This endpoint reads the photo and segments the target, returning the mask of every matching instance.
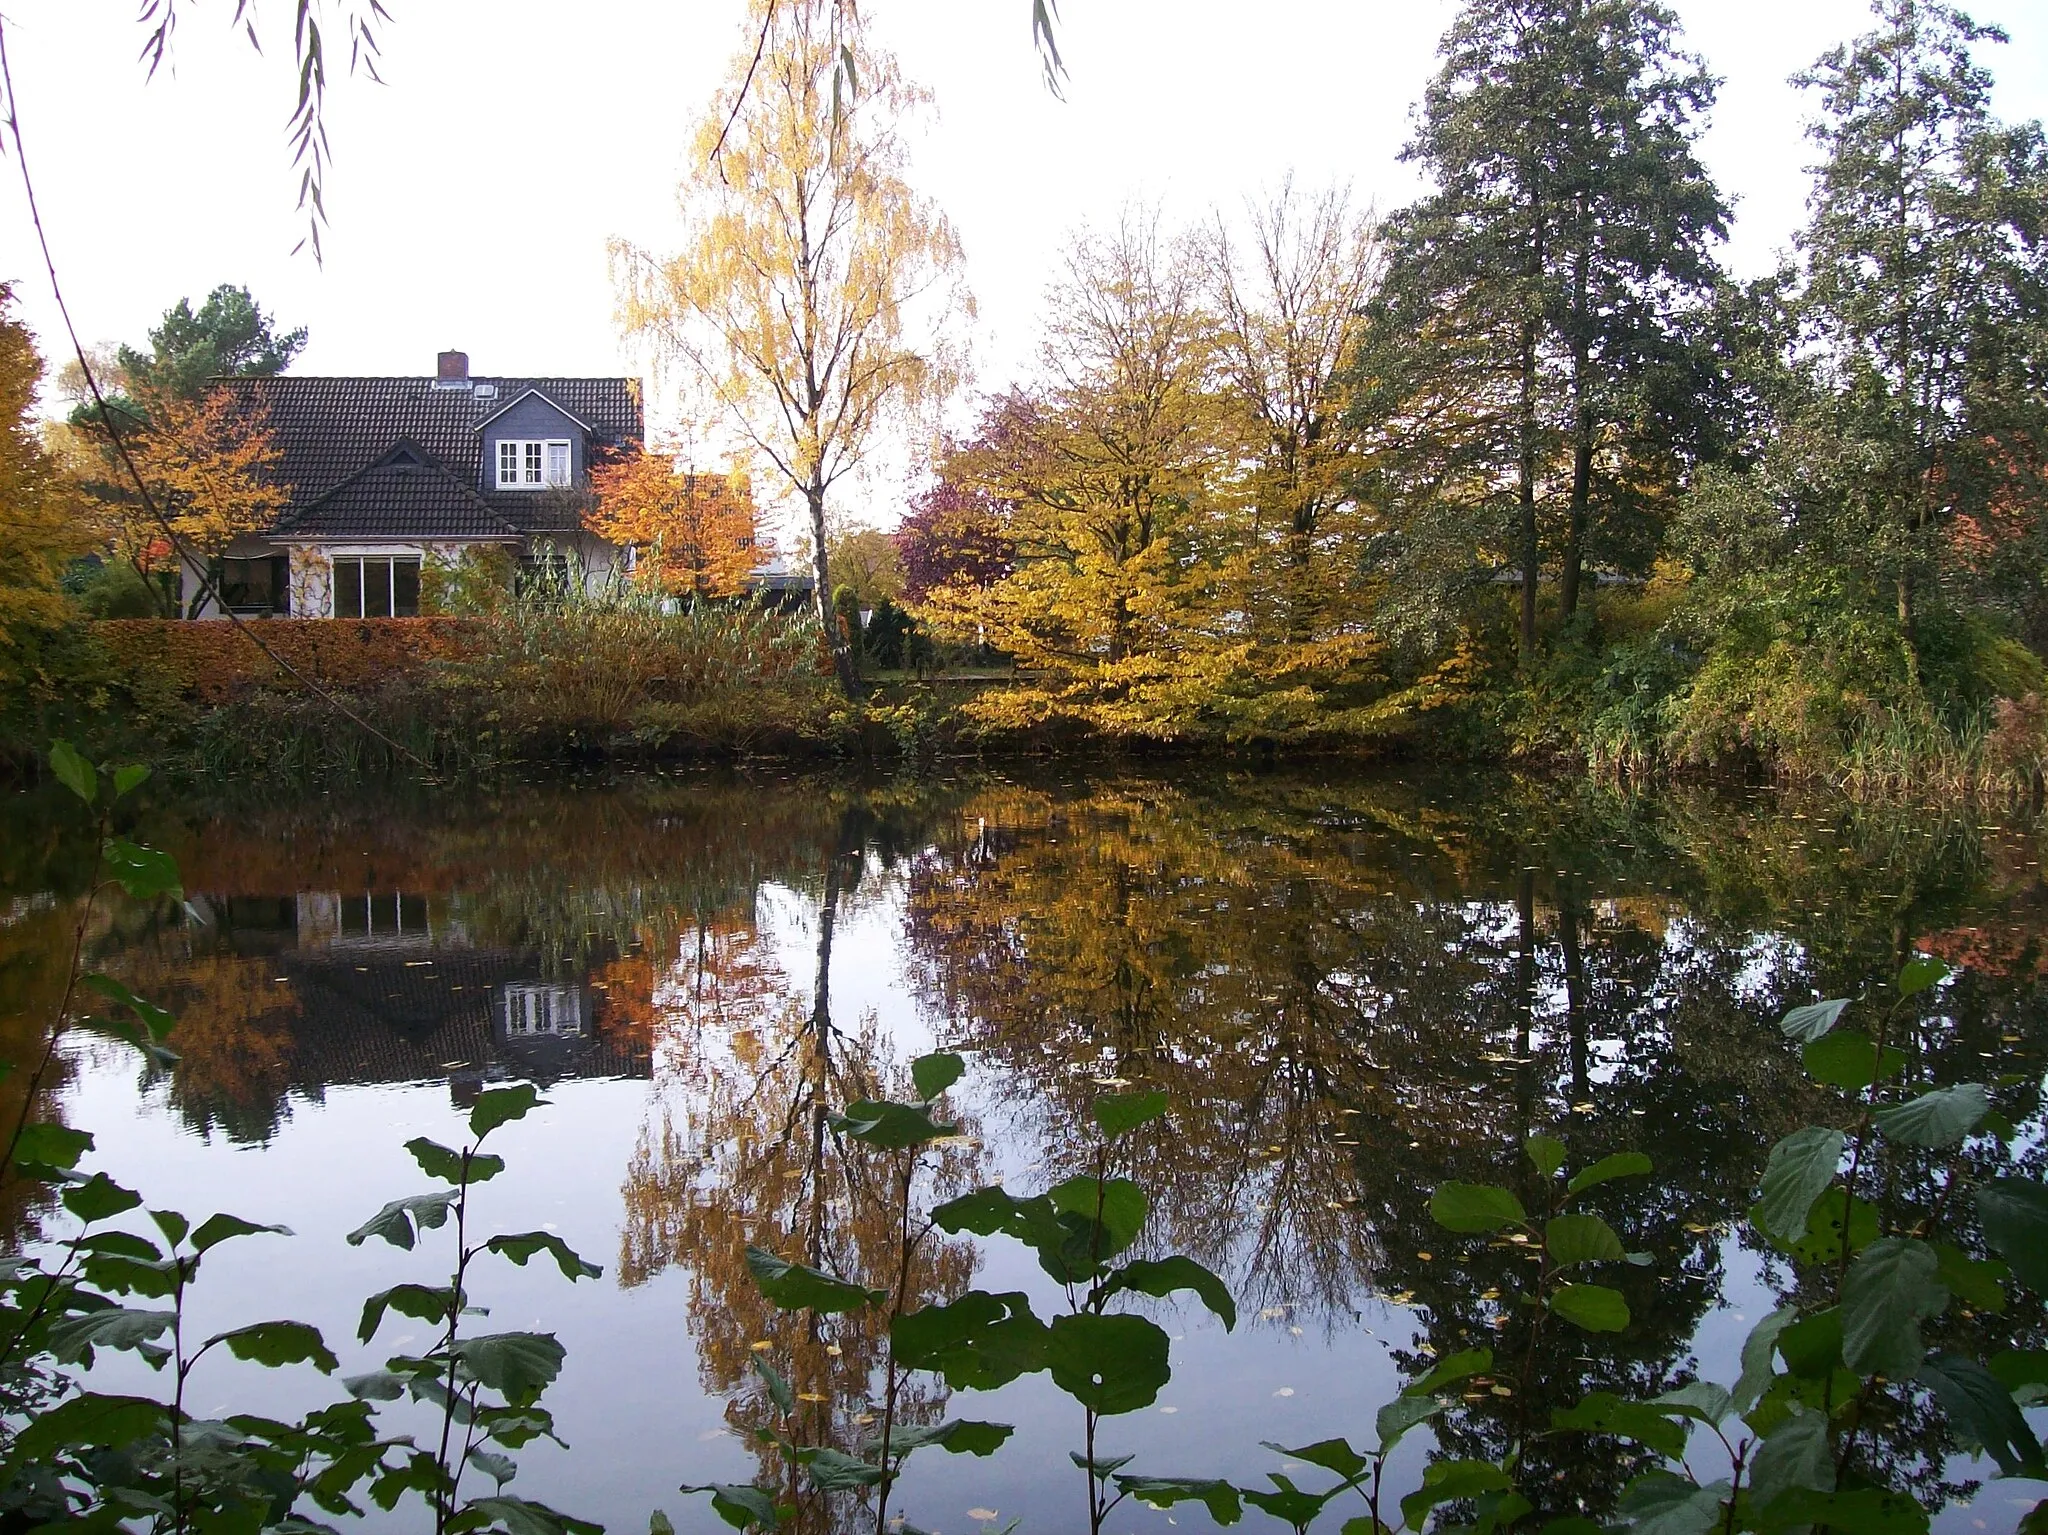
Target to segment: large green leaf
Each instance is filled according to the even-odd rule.
[[[447,1287],[430,1287],[412,1283],[403,1283],[367,1297],[363,1305],[358,1334],[359,1341],[367,1343],[375,1334],[388,1309],[437,1326],[445,1326],[452,1312],[460,1307],[455,1290]]]
[[[1964,1447],[1988,1453],[2006,1476],[2027,1475],[2048,1480],[2048,1463],[2044,1463],[2042,1448],[2005,1383],[1977,1360],[1943,1352],[1923,1360],[1918,1378],[1929,1386]]]
[[[1043,1195],[1020,1199],[998,1186],[987,1186],[934,1207],[931,1218],[938,1228],[954,1234],[966,1232],[984,1236],[1007,1235],[1040,1251],[1058,1248],[1065,1236],[1051,1201]]]
[[[1902,998],[1914,996],[1937,985],[1950,974],[1949,967],[1939,959],[1921,956],[1907,962],[1900,970],[1897,985]]]
[[[781,1518],[775,1494],[770,1491],[747,1484],[686,1484],[679,1489],[685,1493],[710,1493],[714,1512],[729,1526],[742,1530],[753,1528],[772,1530],[780,1528]]]
[[[1843,1363],[1862,1376],[1881,1375],[1898,1382],[1912,1378],[1926,1353],[1918,1323],[1944,1309],[1949,1295],[1938,1279],[1938,1257],[1929,1245],[1916,1239],[1884,1238],[1872,1244],[1848,1266],[1841,1289]]]
[[[66,1188],[60,1199],[64,1207],[80,1220],[89,1224],[108,1219],[139,1207],[142,1202],[140,1195],[114,1182],[103,1173],[96,1173],[83,1183]]]
[[[2033,1180],[2009,1177],[1992,1180],[1976,1189],[1975,1203],[1986,1242],[2010,1264],[2013,1274],[2038,1296],[2048,1300],[2048,1187]]]
[[[1829,1493],[1794,1488],[1777,1496],[1768,1509],[1753,1513],[1754,1527],[1765,1535],[1793,1535],[1819,1526],[1848,1535],[1926,1535],[1930,1524],[1926,1512],[1913,1497],[1871,1488]]]
[[[22,1426],[11,1444],[11,1459],[17,1467],[54,1463],[61,1453],[92,1449],[123,1449],[139,1441],[167,1436],[169,1409],[164,1404],[148,1399],[85,1392],[67,1399],[34,1415]]]
[[[1491,1348],[1478,1348],[1458,1352],[1440,1359],[1426,1374],[1403,1387],[1402,1396],[1423,1396],[1430,1395],[1477,1374],[1485,1373],[1493,1368],[1495,1356]]]
[[[1548,1308],[1555,1314],[1590,1332],[1619,1332],[1628,1326],[1631,1314],[1624,1298],[1618,1291],[1603,1286],[1583,1284],[1563,1285],[1549,1297]]]
[[[161,896],[181,899],[183,895],[181,879],[175,859],[163,851],[143,846],[122,838],[109,838],[103,846],[102,857],[111,875],[127,894],[138,900],[151,900]]]
[[[1128,1249],[1136,1240],[1150,1207],[1143,1189],[1132,1180],[1114,1177],[1099,1180],[1086,1174],[1065,1180],[1046,1191],[1046,1197],[1057,1211],[1085,1222],[1090,1237],[1099,1223],[1101,1240],[1088,1242],[1083,1255],[1104,1263]]]
[[[1779,1495],[1798,1488],[1827,1494],[1835,1489],[1835,1468],[1828,1432],[1828,1420],[1823,1413],[1806,1411],[1791,1414],[1760,1442],[1751,1471],[1751,1497],[1756,1504],[1767,1509]]]
[[[1299,1530],[1307,1528],[1342,1488],[1337,1488],[1318,1494],[1299,1488],[1283,1473],[1268,1473],[1269,1479],[1276,1484],[1273,1490],[1253,1489],[1240,1489],[1243,1500],[1270,1516]]]
[[[1372,1465],[1371,1459],[1357,1451],[1344,1438],[1331,1438],[1301,1447],[1290,1448],[1274,1441],[1261,1441],[1262,1446],[1282,1456],[1333,1471],[1348,1482],[1356,1479]]]
[[[1552,1262],[1560,1268],[1588,1262],[1616,1261],[1625,1257],[1624,1248],[1617,1234],[1598,1216],[1587,1214],[1564,1214],[1552,1218],[1545,1227],[1544,1237],[1546,1249]]]
[[[1917,1147],[1942,1148],[1958,1145],[1979,1125],[1991,1108],[1988,1093],[1982,1084],[1967,1083],[1930,1091],[1897,1106],[1877,1111],[1872,1119],[1888,1140]]]
[[[1852,1255],[1866,1248],[1881,1233],[1876,1210],[1867,1200],[1855,1199],[1841,1185],[1833,1185],[1823,1191],[1809,1212],[1807,1233],[1797,1241],[1785,1245],[1785,1249],[1802,1261],[1817,1266],[1829,1266],[1839,1262],[1845,1246]]]
[[[1554,1177],[1561,1169],[1566,1159],[1567,1149],[1563,1142],[1550,1135],[1537,1134],[1529,1137],[1524,1148],[1540,1176],[1547,1178]]]
[[[461,1531],[490,1527],[504,1530],[509,1535],[602,1535],[602,1526],[561,1512],[541,1503],[502,1494],[497,1496],[471,1500],[450,1524],[451,1535],[460,1535]]]
[[[860,1310],[887,1292],[871,1290],[816,1269],[791,1263],[764,1249],[750,1245],[746,1249],[747,1265],[761,1293],[781,1310],[810,1310],[824,1314]]]
[[[1819,1082],[1853,1092],[1860,1092],[1899,1070],[1907,1062],[1903,1052],[1887,1047],[1880,1053],[1879,1047],[1864,1034],[1851,1030],[1837,1030],[1803,1047],[1802,1058],[1808,1074]]]
[[[129,1013],[144,1026],[150,1038],[160,1042],[171,1034],[175,1026],[175,1016],[166,1009],[142,997],[124,984],[102,972],[89,972],[80,976],[80,984],[114,1002]]]
[[[1058,1317],[1049,1326],[1045,1356],[1055,1384],[1084,1405],[1106,1415],[1133,1411],[1151,1405],[1171,1377],[1168,1335],[1147,1319],[1126,1315],[1083,1314]]]
[[[90,804],[96,799],[98,788],[97,771],[68,741],[61,739],[53,740],[49,753],[50,766],[58,781],[83,803]]]
[[[465,1181],[465,1168],[461,1153],[424,1137],[417,1137],[404,1144],[426,1175],[457,1186]],[[466,1173],[469,1184],[482,1183],[496,1176],[506,1165],[503,1159],[491,1154],[471,1152]]]
[[[152,769],[142,764],[124,764],[111,769],[114,796],[117,800],[125,797],[150,777]]]
[[[1737,1413],[1748,1414],[1769,1387],[1774,1377],[1774,1361],[1778,1338],[1786,1328],[1798,1319],[1797,1306],[1788,1305],[1779,1308],[1757,1322],[1752,1328],[1743,1345],[1741,1356],[1741,1373],[1732,1395],[1732,1406]]]
[[[959,1054],[941,1052],[920,1056],[911,1063],[911,1073],[915,1089],[924,1101],[933,1100],[959,1080],[965,1071],[965,1062]]]
[[[1440,1225],[1454,1232],[1470,1234],[1490,1233],[1508,1226],[1526,1224],[1526,1211],[1513,1193],[1502,1187],[1450,1181],[1438,1186],[1430,1198],[1429,1209],[1432,1218]]]
[[[29,1123],[21,1129],[15,1148],[15,1160],[18,1165],[64,1170],[74,1169],[86,1151],[93,1149],[95,1142],[91,1133],[52,1122]]]
[[[1793,1375],[1809,1381],[1826,1381],[1840,1369],[1842,1362],[1842,1315],[1838,1306],[1800,1316],[1780,1331],[1776,1339],[1777,1348]]]
[[[1672,1413],[1710,1425],[1717,1425],[1726,1419],[1734,1405],[1733,1396],[1728,1390],[1712,1382],[1695,1381],[1651,1398],[1651,1405],[1666,1413]]]
[[[458,1339],[451,1351],[471,1375],[486,1388],[500,1392],[514,1405],[530,1404],[558,1376],[567,1351],[553,1334],[517,1332]]]
[[[235,1357],[273,1368],[296,1363],[312,1363],[322,1374],[332,1374],[338,1367],[338,1360],[325,1344],[319,1330],[311,1325],[292,1321],[272,1321],[242,1327],[208,1339],[208,1345],[223,1343]]]
[[[888,1448],[891,1458],[906,1455],[917,1449],[935,1445],[955,1454],[971,1454],[981,1458],[993,1455],[1014,1433],[1014,1425],[971,1420],[948,1420],[934,1425],[898,1425],[891,1433]],[[871,1436],[862,1447],[868,1452],[880,1453],[883,1447],[879,1436]]]
[[[63,1316],[50,1324],[47,1336],[47,1350],[56,1363],[91,1365],[95,1349],[142,1350],[171,1327],[176,1318],[172,1311],[111,1307]]]
[[[1420,1529],[1426,1515],[1439,1504],[1471,1498],[1484,1493],[1509,1490],[1512,1484],[1507,1474],[1492,1463],[1474,1460],[1443,1460],[1431,1464],[1425,1469],[1421,1486],[1400,1501],[1403,1518],[1411,1528]]]
[[[1096,1099],[1092,1107],[1093,1118],[1106,1138],[1113,1140],[1132,1129],[1164,1114],[1168,1107],[1168,1096],[1162,1091],[1153,1090],[1123,1095],[1107,1095]]]
[[[890,1326],[892,1355],[901,1367],[937,1371],[952,1388],[989,1390],[1046,1367],[1048,1334],[1045,1325],[1032,1313],[1027,1296],[1018,1291],[999,1294],[971,1290],[948,1305],[927,1307],[895,1317]]]
[[[1374,1418],[1379,1454],[1387,1454],[1413,1428],[1444,1410],[1444,1404],[1432,1396],[1414,1396],[1403,1394],[1381,1405]]]
[[[1226,1526],[1236,1524],[1242,1517],[1242,1501],[1238,1489],[1227,1481],[1215,1479],[1169,1478],[1119,1474],[1114,1478],[1120,1490],[1139,1502],[1162,1510],[1183,1502],[1200,1502],[1215,1523]]]
[[[563,1276],[571,1280],[602,1277],[602,1267],[585,1261],[569,1247],[561,1237],[552,1233],[536,1231],[527,1233],[494,1236],[485,1245],[487,1250],[507,1258],[516,1265],[524,1266],[535,1254],[545,1252],[554,1260]]]
[[[786,1416],[794,1413],[796,1400],[793,1388],[786,1378],[772,1366],[757,1352],[752,1358],[752,1368],[768,1388],[771,1400],[780,1413]]]
[[[843,1115],[835,1116],[832,1121],[835,1128],[868,1145],[887,1150],[906,1149],[958,1134],[960,1126],[936,1123],[923,1106],[876,1100],[860,1100],[848,1105]]]
[[[1572,1177],[1565,1188],[1568,1195],[1576,1195],[1587,1189],[1617,1178],[1649,1175],[1654,1170],[1650,1158],[1641,1152],[1630,1151],[1611,1154],[1598,1160]]]
[[[1792,1039],[1809,1042],[1820,1039],[1829,1032],[1849,1004],[1848,998],[1836,998],[1797,1007],[1783,1015],[1780,1026],[1783,1033]]]
[[[809,1479],[816,1488],[825,1492],[854,1492],[880,1484],[884,1474],[883,1469],[828,1446],[799,1453],[806,1463]]]
[[[1955,1298],[1971,1308],[1993,1314],[2004,1313],[2008,1302],[2002,1283],[2012,1274],[2009,1265],[1995,1259],[1973,1259],[1953,1244],[1938,1242],[1934,1244],[1939,1266],[1938,1277]]]
[[[1236,1318],[1235,1303],[1223,1281],[1210,1270],[1189,1257],[1176,1255],[1162,1260],[1134,1260],[1115,1271],[1104,1286],[1105,1295],[1128,1289],[1161,1299],[1183,1290],[1194,1292],[1210,1310],[1223,1321],[1227,1331],[1233,1330]]]
[[[533,1084],[519,1083],[482,1092],[472,1106],[469,1121],[472,1136],[479,1141],[501,1125],[520,1119],[547,1103]]]
[[[1723,1523],[1724,1502],[1731,1494],[1726,1482],[1702,1487],[1686,1478],[1655,1470],[1630,1481],[1617,1507],[1632,1535],[1703,1535]]]
[[[344,1238],[349,1245],[358,1246],[372,1236],[378,1237],[402,1249],[410,1250],[415,1246],[419,1230],[439,1228],[445,1224],[457,1196],[457,1191],[450,1190],[433,1194],[410,1196],[387,1203],[377,1213]]]
[[[1683,1457],[1687,1438],[1686,1429],[1653,1405],[1624,1400],[1611,1392],[1595,1392],[1573,1407],[1552,1412],[1553,1429],[1611,1435],[1640,1443],[1665,1458],[1675,1460]]]
[[[225,1241],[245,1236],[264,1234],[288,1236],[294,1235],[289,1228],[280,1224],[267,1224],[251,1222],[230,1214],[216,1213],[200,1224],[191,1236],[192,1246],[197,1251],[203,1253]]]
[[[1847,1143],[1841,1131],[1812,1125],[1784,1137],[1771,1151],[1763,1177],[1760,1198],[1750,1215],[1761,1230],[1785,1243],[1796,1242],[1806,1234],[1810,1213],[1816,1200],[1832,1180]]]

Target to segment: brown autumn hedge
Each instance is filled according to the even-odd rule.
[[[93,632],[112,658],[119,676],[136,693],[164,691],[205,704],[218,704],[258,688],[297,689],[301,684],[275,664],[232,623],[210,620],[107,619],[93,626]],[[468,653],[479,628],[478,619],[431,617],[352,620],[258,620],[249,625],[266,645],[306,678],[323,687],[355,691],[420,674],[433,662],[457,659]]]

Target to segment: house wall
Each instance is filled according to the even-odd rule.
[[[572,484],[580,488],[584,483],[587,467],[583,429],[565,413],[542,397],[531,395],[518,401],[483,429],[479,489],[496,491],[497,445],[500,439],[567,439],[570,444]],[[545,494],[540,491],[519,493]]]

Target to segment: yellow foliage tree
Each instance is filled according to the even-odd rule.
[[[757,546],[757,521],[750,483],[743,474],[717,475],[678,471],[673,460],[664,454],[632,453],[592,469],[590,481],[595,504],[584,518],[586,528],[609,541],[636,549],[635,578],[674,595],[725,597],[739,595],[763,553]]]
[[[1357,358],[1367,304],[1376,290],[1383,263],[1376,225],[1370,214],[1353,208],[1343,188],[1304,195],[1288,179],[1270,199],[1248,206],[1249,247],[1239,247],[1218,218],[1208,252],[1219,319],[1219,358],[1230,395],[1244,411],[1257,466],[1252,477],[1249,604],[1262,630],[1297,646],[1324,636],[1343,604],[1365,515],[1348,488],[1358,470],[1359,433],[1348,419],[1346,378]]]
[[[1133,210],[1108,237],[1084,233],[1073,240],[1049,298],[1040,390],[999,401],[974,446],[951,468],[1009,506],[1015,571],[984,591],[955,594],[954,624],[971,623],[1045,679],[1045,688],[989,700],[991,708],[1075,715],[1122,733],[1162,733],[1184,708],[1177,696],[1217,636],[1207,610],[1223,490],[1234,455],[1227,436],[1233,422],[1212,387],[1215,329],[1202,301],[1202,272],[1192,244],[1164,236],[1154,214]]]
[[[828,500],[835,485],[861,462],[882,429],[907,420],[948,390],[956,373],[942,342],[950,315],[971,304],[959,282],[960,244],[945,217],[906,181],[907,146],[899,124],[929,99],[872,40],[864,12],[828,0],[752,0],[747,44],[698,131],[694,174],[680,192],[689,230],[682,252],[666,260],[615,241],[625,324],[684,366],[702,392],[707,424],[735,431],[806,507],[817,610],[842,686],[851,694],[857,686],[850,648],[831,611]]]
[[[11,315],[11,287],[0,283],[0,680],[14,681],[22,675],[35,634],[59,628],[68,612],[60,583],[65,564],[87,546],[73,518],[75,497],[40,438],[33,417],[43,364],[27,329]]]

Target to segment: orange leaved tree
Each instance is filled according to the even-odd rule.
[[[738,595],[763,554],[756,546],[756,511],[747,477],[679,471],[667,455],[632,453],[593,468],[590,479],[594,502],[584,519],[590,532],[637,552],[635,578],[671,594],[719,597]]]

